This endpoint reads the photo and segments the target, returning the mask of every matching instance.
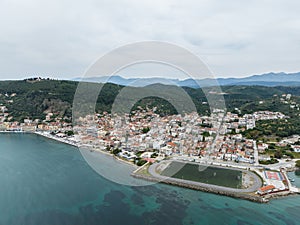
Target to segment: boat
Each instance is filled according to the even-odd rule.
[[[294,179],[290,177],[288,177],[289,181],[291,182],[295,182],[295,179]]]

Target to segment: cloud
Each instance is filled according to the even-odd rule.
[[[89,0],[85,1],[55,0],[51,1],[31,0],[1,0],[0,5],[0,28],[1,32],[0,41],[0,79],[17,79],[35,75],[63,78],[75,77],[83,73],[90,64],[100,56],[118,46],[137,41],[150,40],[156,40],[167,41],[184,47],[197,54],[207,63],[217,76],[242,76],[272,71],[284,71],[288,72],[299,71],[300,45],[300,17],[298,11],[300,4],[298,0],[263,0],[241,1],[235,0],[221,1],[213,0],[163,1],[133,0],[127,1]]]

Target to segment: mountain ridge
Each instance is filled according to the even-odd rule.
[[[237,78],[218,78],[214,79],[208,78],[198,79],[194,80],[190,78],[183,80],[167,78],[160,77],[140,78],[125,78],[119,75],[107,76],[92,77],[86,78],[75,78],[70,80],[77,81],[83,81],[101,83],[111,83],[125,86],[142,87],[156,83],[171,85],[183,86],[195,88],[204,87],[216,86],[218,83],[220,86],[237,85],[243,85],[250,86],[255,85],[272,87],[275,86],[300,86],[300,72],[294,73],[287,73],[281,72],[277,73],[271,72],[266,74],[247,76],[249,77]]]

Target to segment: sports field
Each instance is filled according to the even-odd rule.
[[[204,183],[227,187],[234,188],[242,188],[242,171],[216,167],[208,167],[200,165],[188,163],[183,163],[175,161],[171,163],[162,171],[161,175],[179,179],[188,180]]]
[[[270,171],[264,171],[265,175],[266,178],[268,179],[282,181],[283,179],[283,178],[280,172]]]

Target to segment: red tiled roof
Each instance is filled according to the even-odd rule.
[[[173,147],[176,147],[176,144],[172,142],[168,142],[167,145],[169,145]]]
[[[268,186],[261,187],[259,190],[263,192],[264,192],[275,189],[275,186],[273,185],[266,185]]]

